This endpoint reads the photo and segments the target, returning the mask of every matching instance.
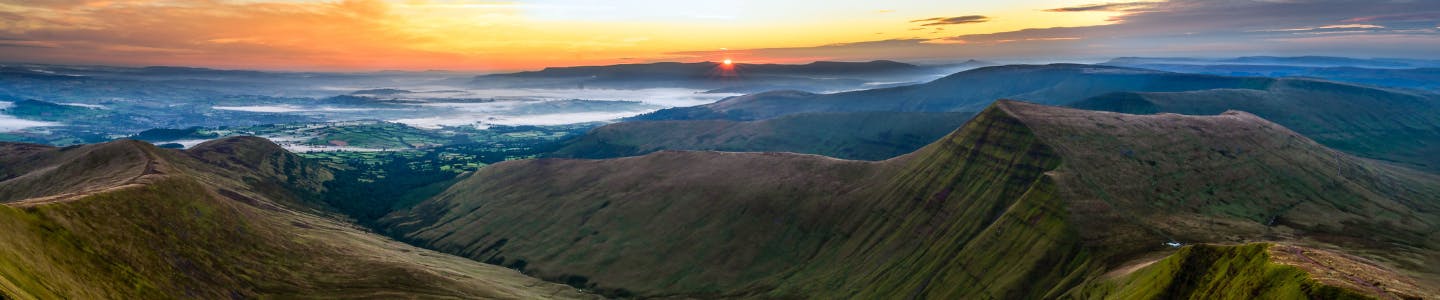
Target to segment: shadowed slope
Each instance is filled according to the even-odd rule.
[[[408,246],[370,233],[342,221],[303,211],[308,183],[325,181],[328,175],[269,142],[252,138],[231,138],[186,152],[160,149],[142,142],[124,141],[68,149],[50,148],[24,154],[40,164],[31,171],[95,184],[85,192],[31,190],[35,197],[54,199],[48,202],[23,199],[0,206],[0,267],[0,295],[16,299],[84,298],[89,299],[307,297],[380,298],[411,297],[468,298],[509,298],[584,297],[570,288],[541,282],[504,269]],[[246,162],[253,166],[275,166],[287,161],[294,167],[250,169],[215,165],[193,157],[221,158],[218,145],[239,156],[230,162]],[[65,164],[77,162],[107,162],[102,169],[65,173]],[[100,181],[87,178],[112,174],[144,174],[137,179]],[[55,161],[61,167],[43,167],[49,157],[68,157],[73,161]],[[255,170],[273,170],[269,175]]]
[[[722,120],[672,121],[638,121],[617,123],[599,127],[551,154],[556,157],[583,158],[609,158],[640,155],[662,150],[704,150],[754,152],[791,152],[822,155],[846,159],[883,160],[912,152],[942,137],[962,125],[972,117],[974,113],[872,112],[855,113],[819,113],[791,115],[767,120],[745,122]]]
[[[1354,158],[1329,150],[1284,128],[1242,112],[1203,117],[1171,115],[1142,116],[1084,111],[1004,101],[992,106],[956,132],[912,154],[881,162],[844,161],[804,155],[697,152],[666,152],[613,160],[542,160],[507,162],[481,171],[437,197],[387,219],[396,232],[417,243],[475,259],[519,267],[536,276],[624,295],[746,296],[980,298],[1052,298],[1079,294],[1105,280],[1103,274],[1147,253],[1165,250],[1164,242],[1239,242],[1277,240],[1338,247],[1434,277],[1437,221],[1435,199],[1440,199],[1440,182],[1435,177]]]

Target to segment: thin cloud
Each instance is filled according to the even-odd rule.
[[[919,26],[940,26],[953,25],[966,24],[981,23],[991,21],[988,17],[980,15],[967,15],[969,16],[949,17],[941,17],[915,20],[909,21],[912,23],[925,23]]]
[[[1091,4],[1050,9],[1044,11],[1051,12],[1113,12],[1117,11],[1126,12],[1130,12],[1154,8],[1160,2],[1114,2],[1110,3]]]
[[[1299,32],[1338,29],[1383,29],[1387,28],[1384,26],[1368,24],[1341,24],[1339,25],[1332,25],[1309,27],[1275,29],[1255,30],[1249,32]]]
[[[1418,21],[1429,21],[1440,20],[1440,12],[1429,12],[1425,13],[1418,13],[1396,14],[1372,16],[1358,17],[1344,20],[1344,22],[1395,22]]]
[[[1107,3],[1054,9],[1050,11],[1121,11],[1112,24],[1072,27],[1037,28],[937,38],[890,40],[809,47],[752,49],[753,54],[779,60],[803,57],[826,57],[833,60],[861,60],[879,58],[941,61],[959,57],[989,59],[1027,59],[1035,57],[1097,57],[1122,55],[1177,56],[1200,55],[1252,55],[1256,53],[1283,53],[1293,55],[1344,55],[1414,57],[1429,57],[1433,49],[1440,48],[1440,27],[1426,18],[1440,17],[1440,1],[1400,1],[1352,2],[1333,0],[1279,0],[1261,1],[1172,0],[1166,1]],[[934,22],[941,18],[915,21]]]
[[[60,46],[54,43],[41,41],[23,40],[14,40],[0,39],[0,47],[8,47],[31,48],[59,48]]]

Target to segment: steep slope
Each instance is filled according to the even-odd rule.
[[[806,155],[772,153],[660,152],[644,156],[607,160],[545,159],[502,163],[478,172],[437,197],[387,219],[393,231],[418,244],[479,260],[521,268],[528,274],[620,295],[845,298],[890,297],[945,298],[1006,298],[1110,297],[1101,289],[1118,285],[1107,275],[1134,260],[1169,250],[1163,243],[1285,241],[1316,247],[1339,247],[1426,280],[1435,279],[1440,225],[1440,178],[1340,154],[1256,116],[1232,111],[1219,116],[1135,115],[1085,111],[1003,101],[985,110],[959,130],[912,154],[880,162],[846,161]],[[1433,295],[1434,281],[1422,281],[1421,288],[1387,287],[1365,294]]]
[[[516,272],[401,244],[314,211],[307,198],[330,174],[284,151],[274,144],[259,138],[232,138],[209,142],[186,152],[162,149],[132,140],[64,148],[14,144],[0,144],[0,149],[23,149],[0,156],[0,170],[22,174],[0,181],[0,186],[16,191],[0,206],[0,210],[0,295],[8,299],[82,298],[87,299],[308,297],[371,298],[420,297],[451,298],[563,298],[586,297],[568,287],[540,282]],[[62,187],[47,188],[35,177],[58,179]]]
[[[609,158],[640,155],[662,150],[706,150],[752,152],[791,152],[822,155],[846,159],[881,160],[912,152],[930,143],[962,125],[972,117],[974,113],[872,112],[854,113],[819,113],[791,115],[767,120],[745,122],[722,120],[672,121],[640,121],[616,123],[596,128],[551,154],[556,157],[581,158]]]
[[[1109,94],[1088,99],[1069,105],[1077,108],[1132,113],[1150,113],[1165,112],[1200,115],[1214,114],[1233,109],[1246,111],[1283,125],[1332,148],[1371,158],[1404,163],[1417,168],[1440,172],[1440,95],[1402,92],[1320,81],[1291,79],[1281,79],[1265,90],[1215,90],[1169,93],[1137,93],[1129,92]]]
[[[729,119],[734,120],[755,120],[808,112],[908,111],[931,112],[962,111],[979,111],[998,98],[1020,99],[1045,104],[1064,104],[1069,101],[1120,91],[1175,92],[1224,88],[1247,89],[1265,89],[1273,80],[1265,78],[1233,77],[1174,73],[1118,67],[1071,64],[1054,64],[1050,65],[1013,65],[981,68],[958,73],[923,84],[907,86],[830,94],[815,94],[791,91],[770,92],[729,98],[716,103],[693,107],[667,109],[635,118],[643,120]]]
[[[1186,247],[1166,258],[1121,279],[1102,282],[1087,288],[1087,297],[1118,299],[1358,299],[1412,297],[1417,298],[1421,295],[1387,291],[1379,286],[1389,286],[1391,290],[1424,291],[1410,281],[1404,280],[1404,276],[1370,265],[1359,259],[1326,251],[1284,245],[1248,244],[1232,246],[1199,245]],[[1383,282],[1367,282],[1360,278],[1384,278]]]

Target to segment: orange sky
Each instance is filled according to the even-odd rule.
[[[881,1],[836,0],[824,1],[725,1],[703,2],[624,0],[599,1],[581,0],[499,1],[350,0],[340,1],[226,0],[171,1],[163,0],[0,0],[0,47],[5,53],[0,60],[51,63],[135,65],[176,65],[250,69],[329,70],[435,69],[492,71],[534,69],[549,66],[608,64],[632,62],[721,60],[728,53],[719,49],[787,48],[898,39],[936,39],[958,35],[1012,31],[1020,29],[1107,24],[1120,12],[1059,13],[1044,9],[1091,3],[1087,1],[1040,0],[1012,1],[941,1],[927,0]],[[770,58],[747,51],[729,51],[738,62],[795,62],[811,60],[864,58],[826,53]]]

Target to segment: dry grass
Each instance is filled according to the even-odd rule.
[[[129,171],[144,175],[82,193],[40,195],[67,201],[37,201],[25,199],[0,207],[0,263],[0,293],[15,299],[85,298],[90,299],[279,297],[398,298],[487,298],[518,299],[591,297],[566,286],[547,283],[513,271],[398,243],[324,214],[311,213],[304,194],[329,173],[309,173],[314,170],[271,143],[252,140],[219,141],[225,150],[211,147],[185,152],[158,149],[147,144],[125,141],[65,150],[49,149],[27,155],[45,158],[59,151],[81,151],[78,161],[107,161],[113,153],[139,153],[148,158],[122,165],[140,169]],[[232,154],[223,168],[204,158],[228,157],[221,153]],[[59,175],[78,179],[105,175],[83,172]]]

